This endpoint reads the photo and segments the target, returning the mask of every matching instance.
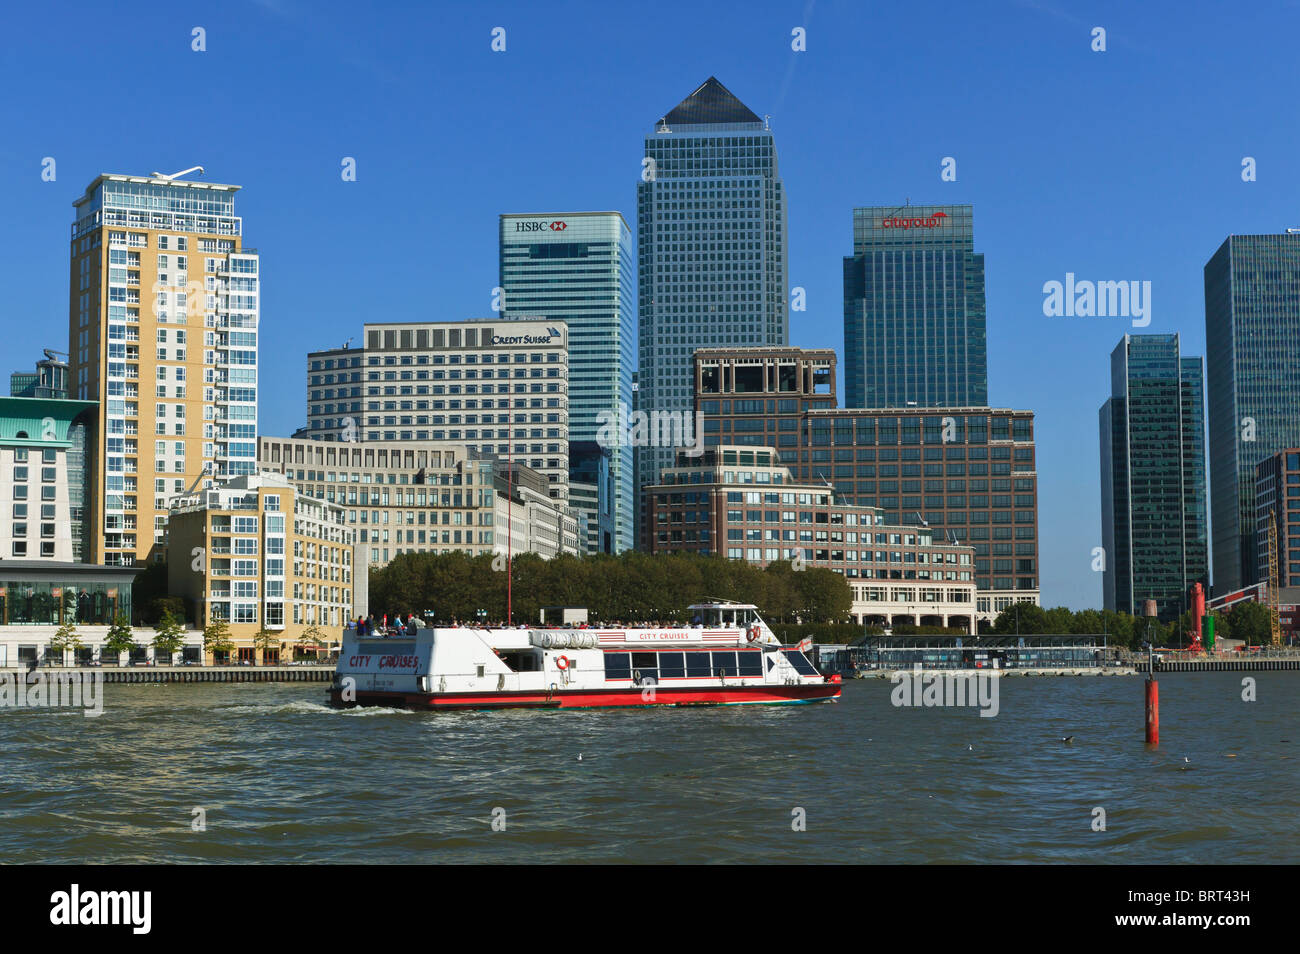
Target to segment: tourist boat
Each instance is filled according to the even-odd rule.
[[[798,647],[783,646],[752,605],[711,601],[690,606],[695,625],[675,627],[586,627],[540,628],[416,627],[415,634],[390,637],[345,635],[330,693],[331,706],[384,706],[430,710],[457,709],[622,707],[811,703],[835,699],[842,693],[840,676],[821,676]]]

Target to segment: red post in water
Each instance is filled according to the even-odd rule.
[[[1146,724],[1145,738],[1147,744],[1159,744],[1159,701],[1158,684],[1153,675],[1145,681],[1145,702]]]

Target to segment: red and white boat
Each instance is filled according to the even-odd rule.
[[[841,694],[840,676],[822,677],[798,647],[783,646],[751,604],[712,602],[690,606],[698,626],[639,628],[532,628],[418,627],[414,636],[385,637],[345,635],[330,695],[332,706],[375,706],[427,709],[568,708],[812,703],[835,699]]]

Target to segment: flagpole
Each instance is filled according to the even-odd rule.
[[[507,626],[512,626],[512,531],[513,497],[512,489],[513,477],[513,411],[511,411],[508,435],[510,442],[508,446],[507,496],[508,516],[507,557]]]

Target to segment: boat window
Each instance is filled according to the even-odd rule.
[[[714,676],[737,676],[736,652],[732,651],[716,652],[711,653],[713,673]]]
[[[661,678],[680,678],[685,676],[685,669],[684,654],[680,652],[664,652],[659,654],[659,672]]]
[[[762,676],[762,650],[757,650],[738,651],[738,674],[742,676]]]
[[[605,680],[626,680],[631,678],[631,668],[629,654],[625,653],[604,653]]]
[[[499,657],[514,672],[525,672],[540,671],[540,653],[532,650],[510,650],[497,652]]]
[[[708,677],[711,673],[711,661],[709,652],[686,652],[686,672],[688,677]]]
[[[792,664],[800,674],[813,676],[818,675],[817,671],[808,660],[803,653],[797,650],[788,650],[781,650],[785,656]]]
[[[651,652],[631,653],[632,675],[633,680],[650,681],[654,682],[658,680],[658,675],[657,653]]]

